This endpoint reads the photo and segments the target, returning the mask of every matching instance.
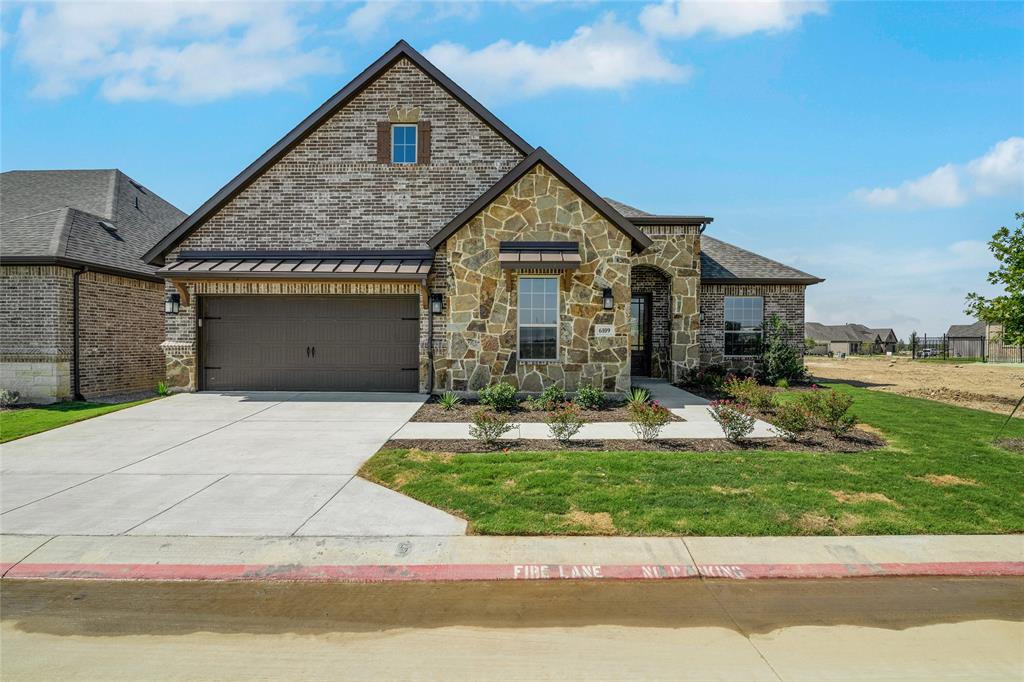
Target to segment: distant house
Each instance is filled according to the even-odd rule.
[[[815,341],[815,351],[820,354],[828,353],[835,354],[859,354],[895,352],[898,340],[892,328],[870,328],[862,324],[850,323],[842,325],[827,325],[811,322],[805,324],[805,338]]]
[[[971,324],[951,325],[947,332],[948,353],[951,357],[960,358],[977,358],[984,357],[987,333],[987,327],[984,322],[978,321]]]
[[[184,218],[185,214],[119,170],[93,170],[8,171],[0,175],[0,386],[20,392],[22,403],[47,403],[74,398],[94,399],[153,389],[166,373],[161,343],[164,338],[164,284],[155,267],[144,262],[140,257]]]

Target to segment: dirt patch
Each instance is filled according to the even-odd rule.
[[[1008,414],[1024,392],[1024,371],[1019,366],[995,363],[971,363],[957,364],[915,361],[908,358],[854,357],[844,359],[808,357],[805,363],[814,380],[820,382],[840,382],[898,394],[929,399],[968,408]],[[1018,418],[1024,418],[1024,413],[1019,413]]]
[[[610,514],[606,512],[590,513],[578,510],[573,510],[565,517],[568,522],[575,526],[582,526],[594,534],[603,535],[614,535],[617,531],[616,527]]]
[[[501,441],[496,446],[489,448],[479,441],[470,439],[455,440],[443,439],[393,439],[384,444],[383,449],[407,449],[439,453],[524,452],[547,451],[596,452],[623,451],[714,452],[767,451],[856,453],[877,449],[885,445],[884,439],[870,433],[855,431],[841,438],[837,438],[823,431],[811,435],[795,443],[778,438],[765,438],[751,439],[741,444],[734,444],[724,439],[665,439],[652,442],[645,442],[634,439],[574,440],[565,446],[553,440],[529,439]],[[424,457],[420,454],[414,457]]]
[[[864,492],[850,493],[840,490],[830,490],[829,493],[838,501],[845,504],[856,504],[868,502],[879,502],[895,506],[899,506],[895,502],[882,493],[872,492]]]
[[[472,421],[473,413],[482,407],[477,401],[466,400],[447,411],[438,403],[438,397],[434,396],[421,406],[410,421],[419,422],[463,423]],[[586,422],[629,422],[631,417],[623,402],[612,403],[600,410],[581,410],[581,415]],[[520,423],[545,423],[547,411],[528,409],[527,404],[524,400],[515,410],[505,413],[510,421]],[[671,414],[672,421],[685,421],[676,415]]]
[[[924,481],[939,487],[945,487],[962,485],[965,486],[979,486],[978,482],[972,479],[959,477],[951,474],[940,475],[928,474],[923,476],[911,478]]]
[[[1014,439],[1002,439],[995,441],[995,445],[997,446],[1011,451],[1024,453],[1024,438],[1018,438]]]
[[[804,513],[796,522],[796,526],[803,534],[839,534],[848,533],[852,531],[865,520],[863,516],[855,514],[843,513],[836,518],[826,514]]]

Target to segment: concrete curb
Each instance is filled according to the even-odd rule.
[[[1024,576],[1024,562],[947,562],[860,564],[748,564],[726,565],[715,564],[687,565],[599,564],[436,564],[414,565],[315,565],[307,566],[260,564],[64,564],[34,563],[0,564],[4,579],[165,581],[262,581],[379,583],[386,582],[435,582],[533,580],[649,580],[702,578],[707,579],[824,579],[878,577],[1007,577]]]

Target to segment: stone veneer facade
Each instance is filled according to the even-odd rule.
[[[724,356],[724,299],[729,296],[758,296],[764,298],[764,319],[766,327],[769,319],[776,314],[789,328],[788,341],[803,354],[805,329],[804,324],[805,285],[749,284],[708,284],[701,285],[700,304],[704,319],[700,334],[700,346],[701,366],[721,365],[732,371],[751,373],[757,371],[759,358],[755,356]]]
[[[23,403],[48,403],[71,398],[73,389],[73,285],[75,269],[57,266],[1,266],[0,277],[0,387],[19,391]],[[88,399],[152,389],[164,375],[164,360],[159,346],[163,336],[163,287],[159,283],[86,271],[79,276],[80,392]]]

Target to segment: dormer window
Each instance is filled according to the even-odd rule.
[[[392,136],[391,153],[391,159],[392,163],[401,164],[412,164],[417,162],[417,126],[414,124],[398,124],[392,126],[391,132]]]

